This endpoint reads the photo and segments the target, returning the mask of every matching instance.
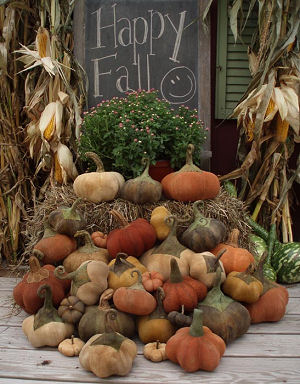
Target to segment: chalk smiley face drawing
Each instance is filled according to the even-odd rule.
[[[194,73],[188,68],[184,66],[180,66],[172,69],[166,73],[161,82],[160,86],[160,90],[162,95],[165,100],[173,104],[183,104],[187,102],[192,99],[195,94],[196,90],[196,79]]]

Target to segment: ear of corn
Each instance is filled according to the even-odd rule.
[[[64,183],[63,182],[62,170],[59,162],[57,152],[54,155],[54,176],[56,181],[60,184]]]
[[[50,51],[50,38],[49,33],[46,28],[40,27],[39,28],[36,37],[36,47],[40,57],[42,58],[49,57],[51,56]]]
[[[280,115],[278,112],[276,119],[276,127],[275,138],[277,142],[283,143],[286,141],[288,133],[289,124],[286,120],[282,120]]]

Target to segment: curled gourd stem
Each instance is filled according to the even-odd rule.
[[[138,275],[138,284],[141,284],[142,286],[142,276],[141,272],[137,269],[133,269],[135,270],[132,270],[130,274],[132,278],[133,277],[135,273],[136,274]]]
[[[96,153],[92,152],[87,152],[86,151],[85,156],[91,159],[95,163],[97,167],[96,172],[100,173],[105,171],[103,163],[100,158]]]
[[[43,252],[37,249],[33,249],[32,254],[33,252],[34,257],[35,255],[39,260],[43,260],[45,256]]]
[[[110,309],[105,312],[104,320],[105,332],[114,332],[114,331],[110,324],[109,325],[109,320],[111,320],[113,321],[117,319],[118,314],[116,310],[114,309]]]
[[[122,264],[126,265],[130,268],[133,267],[133,264],[132,264],[125,259],[129,256],[127,254],[123,252],[119,252],[116,256],[116,259],[114,265],[118,265]]]
[[[92,240],[90,234],[86,231],[84,230],[81,230],[77,231],[74,235],[75,238],[82,236],[84,236],[84,238],[85,244],[89,244],[91,246],[95,247],[95,246]]]
[[[193,210],[194,218],[197,219],[200,224],[204,226],[209,222],[209,219],[207,218],[200,212],[199,207],[200,205],[204,206],[204,204],[202,200],[197,200],[193,205]]]
[[[112,297],[114,292],[115,291],[111,288],[108,288],[102,293],[100,297],[99,304],[98,308],[101,309],[109,309],[111,308],[108,302]]]
[[[44,284],[38,287],[37,294],[40,298],[44,298],[44,301],[43,308],[53,309],[52,294],[52,290],[49,284]]]
[[[219,263],[220,260],[223,255],[227,250],[226,248],[225,248],[221,250],[218,254],[214,262],[214,263],[215,269],[216,267]]]
[[[76,209],[78,205],[82,200],[82,198],[77,198],[73,203],[70,209],[71,212],[74,212]]]
[[[76,270],[67,274],[65,274],[65,270],[64,266],[60,265],[61,266],[56,267],[54,271],[54,275],[59,279],[63,280],[68,279],[73,279],[73,278],[76,274]]]

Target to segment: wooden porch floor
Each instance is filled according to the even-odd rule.
[[[168,361],[160,363],[153,363],[145,359],[142,353],[142,344],[138,343],[139,351],[131,372],[125,377],[113,377],[106,379],[100,379],[82,368],[77,357],[69,358],[62,355],[54,348],[33,348],[24,335],[21,328],[22,321],[28,314],[13,309],[12,291],[18,280],[14,278],[0,277],[0,384],[10,384],[91,383],[103,382],[118,383],[145,383],[149,384],[168,383],[186,384],[197,383],[214,384],[237,383],[241,384],[260,383],[291,383],[300,384],[300,284],[295,285],[288,288],[290,297],[286,315],[280,322],[251,325],[248,333],[228,345],[225,354],[216,370],[212,372],[185,373],[180,367]]]

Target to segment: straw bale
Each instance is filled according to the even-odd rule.
[[[86,201],[79,202],[78,208],[85,218],[87,223],[87,230],[91,233],[97,230],[107,233],[112,230],[118,227],[118,223],[109,212],[114,209],[120,212],[130,222],[140,217],[150,220],[151,213],[154,208],[160,205],[164,205],[173,215],[180,219],[177,232],[179,236],[190,224],[193,220],[192,203],[184,203],[176,201],[166,200],[161,200],[157,203],[149,203],[140,205],[118,198],[110,202],[104,202],[97,204]],[[28,213],[28,217],[24,225],[23,235],[25,236],[25,251],[23,256],[27,258],[36,242],[43,236],[43,223],[51,212],[61,206],[66,206],[70,207],[77,198],[71,186],[53,187],[48,190],[43,201],[36,202],[35,207]],[[205,200],[200,208],[201,212],[207,217],[215,218],[223,222],[227,227],[229,231],[237,227],[240,231],[240,245],[248,249],[250,248],[249,242],[249,238],[250,229],[246,221],[247,210],[243,202],[230,196],[225,190],[221,189],[219,194],[214,200]]]

